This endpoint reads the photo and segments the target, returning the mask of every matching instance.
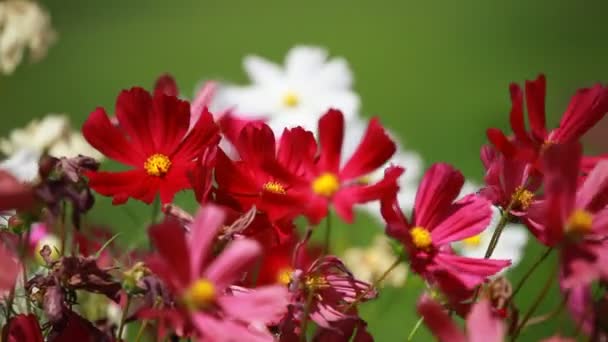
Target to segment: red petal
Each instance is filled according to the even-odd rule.
[[[314,167],[314,159],[317,152],[317,144],[312,132],[307,131],[300,127],[290,129],[286,129],[283,133],[281,137],[277,153],[277,161],[289,171],[296,175],[303,176],[311,174]]]
[[[181,163],[179,164],[173,164],[168,172],[160,182],[160,198],[162,204],[171,203],[176,193],[183,190],[192,188],[188,177],[195,163]]]
[[[436,163],[429,168],[423,177],[416,195],[414,210],[414,224],[425,228],[431,230],[439,223],[451,206],[453,201],[456,199],[464,183],[464,177],[460,172],[448,164],[442,163]]]
[[[153,136],[149,126],[152,109],[152,100],[150,94],[145,90],[138,87],[134,87],[129,90],[125,90],[120,93],[116,102],[116,116],[119,122],[120,127],[124,130],[129,137],[131,142],[138,151],[142,151],[147,156],[156,153],[158,146],[155,146]]]
[[[433,243],[437,246],[448,243],[462,240],[468,237],[474,236],[482,232],[490,223],[492,216],[491,204],[485,199],[475,194],[471,194],[463,198],[452,205],[447,212],[444,219],[442,219],[432,231],[432,237]]]
[[[490,128],[486,130],[486,134],[489,141],[496,149],[506,156],[511,157],[515,155],[515,148],[509,140],[502,131],[496,128]]]
[[[142,170],[132,170],[121,172],[87,172],[86,175],[89,179],[89,186],[97,192],[103,195],[113,197],[113,204],[121,204],[127,201],[131,197],[142,201],[149,204],[153,201],[160,187],[159,181],[160,177],[150,177]]]
[[[213,117],[210,112],[205,109],[195,126],[191,129],[187,136],[181,143],[177,150],[174,152],[173,157],[183,160],[191,161],[195,159],[201,152],[206,147],[218,144],[220,139],[219,132],[219,128],[213,119]]]
[[[147,118],[154,145],[156,149],[153,153],[161,153],[165,155],[171,155],[179,145],[184,138],[189,128],[190,116],[190,107],[188,102],[180,100],[174,96],[170,96],[160,93],[155,93],[152,102],[152,108]]]
[[[175,80],[172,75],[168,74],[163,74],[156,80],[154,88],[154,93],[164,94],[169,96],[173,96],[177,97],[179,94],[178,87]]]
[[[370,119],[370,121],[365,134],[361,142],[340,173],[341,178],[346,179],[353,179],[373,172],[387,162],[396,150],[396,145],[389,137],[377,118]]]
[[[529,143],[530,141],[529,137],[526,131],[523,109],[523,95],[520,87],[516,84],[511,84],[510,88],[512,107],[510,114],[510,124],[513,132],[516,138],[521,141],[525,143]]]
[[[569,105],[560,122],[559,128],[553,131],[550,138],[555,141],[562,142],[567,142],[576,141],[600,120],[602,119],[608,110],[608,87],[604,87],[599,84],[591,88],[580,89],[572,98]]]
[[[87,142],[109,158],[116,160],[124,164],[136,167],[142,167],[146,158],[140,148],[129,141],[125,137],[119,129],[112,125],[106,113],[103,108],[98,108],[91,113],[82,128],[82,132]]]
[[[166,264],[171,267],[176,274],[181,284],[188,284],[190,280],[190,256],[184,228],[174,221],[168,221],[163,223],[151,226],[148,230],[149,237],[156,250]]]
[[[536,139],[542,142],[546,139],[547,135],[545,119],[545,107],[546,85],[545,75],[539,75],[535,81],[526,81],[525,87],[526,97],[526,101],[531,129]]]
[[[275,152],[276,146],[274,134],[270,127],[265,124],[261,125],[253,124],[248,124],[242,129],[238,138],[235,142],[235,146],[242,160],[246,161],[258,167],[266,161],[275,159]]]
[[[449,341],[452,342],[466,342],[467,340],[463,332],[460,331],[457,325],[453,322],[445,311],[443,307],[433,300],[425,295],[424,295],[417,306],[417,311],[423,319],[424,323],[435,337],[440,341],[445,342]]]
[[[344,118],[342,113],[338,110],[330,109],[327,113],[322,116],[319,121],[318,128],[320,151],[320,159],[318,164],[321,171],[338,174],[340,163],[341,150],[342,148],[344,133]]]

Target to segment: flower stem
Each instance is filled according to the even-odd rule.
[[[324,242],[324,253],[325,255],[329,254],[330,249],[331,233],[332,227],[331,212],[329,212],[326,219],[325,239]]]
[[[300,342],[305,342],[306,340],[306,333],[308,322],[308,317],[310,313],[312,302],[314,295],[314,291],[310,290],[307,296],[306,304],[305,304],[302,322],[301,325],[301,329]]]
[[[122,337],[128,312],[131,302],[131,296],[127,294],[127,300],[124,308],[122,314],[118,331],[117,335],[117,339],[118,341],[122,341]]]
[[[408,342],[412,341],[415,335],[419,329],[423,321],[423,319],[421,316],[417,321],[416,323],[409,334],[408,335],[407,342]]]
[[[532,305],[526,313],[522,320],[517,326],[514,331],[512,335],[512,341],[516,341],[523,328],[541,303],[548,293],[550,288],[553,283],[557,270],[557,268],[555,267],[548,278],[540,293],[535,300]]]
[[[507,305],[514,299],[517,294],[523,287],[523,286],[528,279],[534,272],[543,261],[550,255],[553,250],[553,248],[552,247],[548,247],[538,260],[532,265],[524,275],[523,277],[518,283],[510,297],[507,302]]]
[[[142,323],[138,332],[135,339],[135,342],[139,342],[140,341],[147,326],[149,322],[149,320],[145,319]]]
[[[350,304],[349,304],[343,312],[345,313],[347,312],[360,302],[360,300],[364,298],[372,289],[377,288],[386,277],[402,262],[403,256],[399,256],[395,261],[380,277],[376,279],[368,289],[355,298],[355,300]]]
[[[150,223],[153,224],[155,223],[160,211],[160,200],[157,195],[152,205],[151,215],[150,219]]]

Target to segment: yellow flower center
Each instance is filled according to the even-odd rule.
[[[148,175],[155,176],[162,176],[166,174],[169,170],[172,164],[170,160],[166,155],[160,154],[153,154],[144,162],[144,167]]]
[[[511,200],[513,201],[513,208],[518,208],[522,210],[527,210],[531,204],[534,198],[534,194],[530,191],[523,188],[524,187],[518,186],[512,196]]]
[[[193,309],[204,309],[208,307],[215,301],[216,295],[216,291],[215,287],[213,283],[206,279],[198,279],[187,289],[184,295],[184,300],[187,306]]]
[[[282,101],[283,99],[283,104],[284,106],[292,108],[297,106],[300,102],[299,98],[297,94],[291,91],[287,91],[284,95]]]
[[[304,284],[307,289],[314,291],[328,286],[328,283],[326,279],[322,276],[318,275],[313,275],[315,276],[310,276],[305,278]]]
[[[410,233],[413,244],[419,249],[428,249],[432,244],[432,238],[430,233],[425,227],[416,226],[410,230]]]
[[[276,279],[277,283],[284,285],[289,285],[293,271],[291,268],[285,268],[281,270],[280,270],[278,274]]]
[[[567,221],[566,226],[566,232],[577,235],[584,235],[591,231],[593,219],[593,215],[587,211],[580,209],[576,209],[570,216]]]
[[[319,195],[327,197],[331,197],[338,191],[340,187],[340,183],[338,178],[335,174],[331,173],[324,173],[319,176],[312,182],[312,186],[313,192]]]
[[[263,185],[263,189],[266,191],[278,194],[285,194],[286,192],[285,188],[284,187],[281,183],[273,181],[269,181],[271,182],[268,182]]]
[[[479,234],[467,238],[461,241],[465,244],[465,245],[472,248],[477,247],[481,244],[481,235]]]

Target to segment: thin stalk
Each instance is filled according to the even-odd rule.
[[[552,247],[548,247],[538,260],[531,266],[518,283],[510,297],[507,301],[507,305],[514,299],[517,294],[523,287],[523,286],[528,279],[534,272],[543,262],[550,255],[553,250],[553,248]]]
[[[331,212],[329,212],[326,219],[325,239],[324,242],[324,253],[325,255],[329,254],[330,249],[331,233],[332,227]]]
[[[157,195],[152,205],[150,223],[153,224],[155,223],[160,211],[160,200]]]
[[[301,325],[301,329],[300,342],[305,342],[306,340],[306,333],[308,322],[308,316],[309,316],[313,298],[314,298],[314,291],[312,290],[310,291],[309,291],[304,309],[304,313]]]
[[[528,322],[525,327],[526,327],[544,322],[554,318],[558,316],[563,310],[566,305],[567,301],[569,297],[569,292],[567,292],[562,299],[559,305],[553,310],[550,313],[543,315],[531,318]]]
[[[424,318],[420,317],[414,326],[411,331],[408,335],[407,342],[413,341],[413,339],[415,335],[421,326],[423,319]]]
[[[523,328],[541,303],[548,293],[550,288],[553,283],[557,270],[557,268],[553,268],[552,272],[545,283],[540,293],[535,300],[532,305],[526,313],[524,317],[515,330],[512,336],[512,341],[516,341],[520,334]]]
[[[142,323],[138,332],[135,339],[135,342],[139,342],[143,336],[143,334],[149,322],[149,320],[148,319],[144,319]]]
[[[375,288],[377,288],[380,284],[401,262],[403,258],[401,255],[380,277],[373,282],[372,286],[358,296],[356,298],[351,304],[347,306],[345,310],[342,312],[346,313],[355,306],[355,305]]]
[[[131,296],[127,294],[127,300],[124,308],[122,314],[118,331],[117,336],[118,341],[122,341],[122,337],[125,325],[125,323],[129,309],[131,302]]]

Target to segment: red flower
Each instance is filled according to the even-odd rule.
[[[0,169],[0,211],[15,209],[19,210],[28,209],[33,206],[35,199],[34,189],[31,187],[21,182],[8,172]]]
[[[9,342],[42,342],[44,341],[38,321],[34,314],[25,315],[24,313],[11,318],[7,324],[2,329],[2,341]]]
[[[585,285],[599,277],[608,278],[608,242],[606,238],[608,231],[608,169],[608,161],[599,163],[579,187],[578,180],[580,172],[581,148],[579,144],[562,144],[549,147],[544,154],[545,177],[544,181],[545,199],[529,209],[527,224],[540,241],[549,246],[560,246],[561,282],[563,288]]]
[[[110,158],[132,167],[132,170],[119,172],[87,172],[91,188],[104,195],[113,197],[113,204],[125,203],[130,197],[150,204],[159,192],[162,203],[171,202],[176,192],[191,187],[187,175],[199,153],[206,147],[217,143],[219,138],[217,125],[213,121],[211,114],[205,110],[195,126],[189,130],[190,114],[189,103],[157,91],[152,98],[149,93],[139,87],[119,93],[116,105],[116,114],[120,127],[113,126],[103,108],[98,108],[92,112],[83,127],[83,135],[89,143]]]
[[[512,107],[510,115],[510,122],[514,136],[511,140],[505,136],[503,132],[495,128],[488,129],[487,134],[490,141],[499,151],[508,156],[518,156],[535,163],[542,152],[547,146],[556,143],[576,142],[608,112],[608,88],[598,84],[590,88],[579,89],[572,98],[568,107],[563,115],[558,128],[549,131],[546,127],[545,114],[546,81],[544,75],[539,75],[535,81],[525,81],[525,96],[530,127],[530,131],[526,130],[523,108],[524,95],[520,87],[516,84],[510,84]]]
[[[440,288],[463,292],[473,289],[487,278],[510,264],[508,260],[474,259],[455,255],[451,250],[450,243],[477,235],[485,229],[490,222],[492,214],[489,202],[483,198],[474,194],[465,197],[455,202],[464,183],[464,178],[461,173],[447,164],[439,163],[432,166],[425,174],[417,193],[411,223],[406,218],[399,207],[396,196],[384,199],[381,203],[382,214],[387,223],[387,234],[401,241],[408,250],[412,269],[433,284],[437,284]]]
[[[320,119],[318,128],[320,151],[319,159],[312,171],[305,173],[309,178],[308,184],[303,191],[307,199],[308,207],[306,215],[313,224],[317,224],[321,219],[327,215],[329,203],[333,204],[338,215],[347,222],[353,222],[353,205],[380,199],[396,192],[398,188],[396,181],[403,171],[399,168],[391,168],[391,171],[386,173],[385,178],[378,182],[369,186],[361,184],[360,179],[384,165],[396,151],[396,145],[389,137],[384,129],[376,118],[371,119],[361,143],[345,164],[341,166],[341,153],[344,134],[344,117],[340,111],[331,109]]]

